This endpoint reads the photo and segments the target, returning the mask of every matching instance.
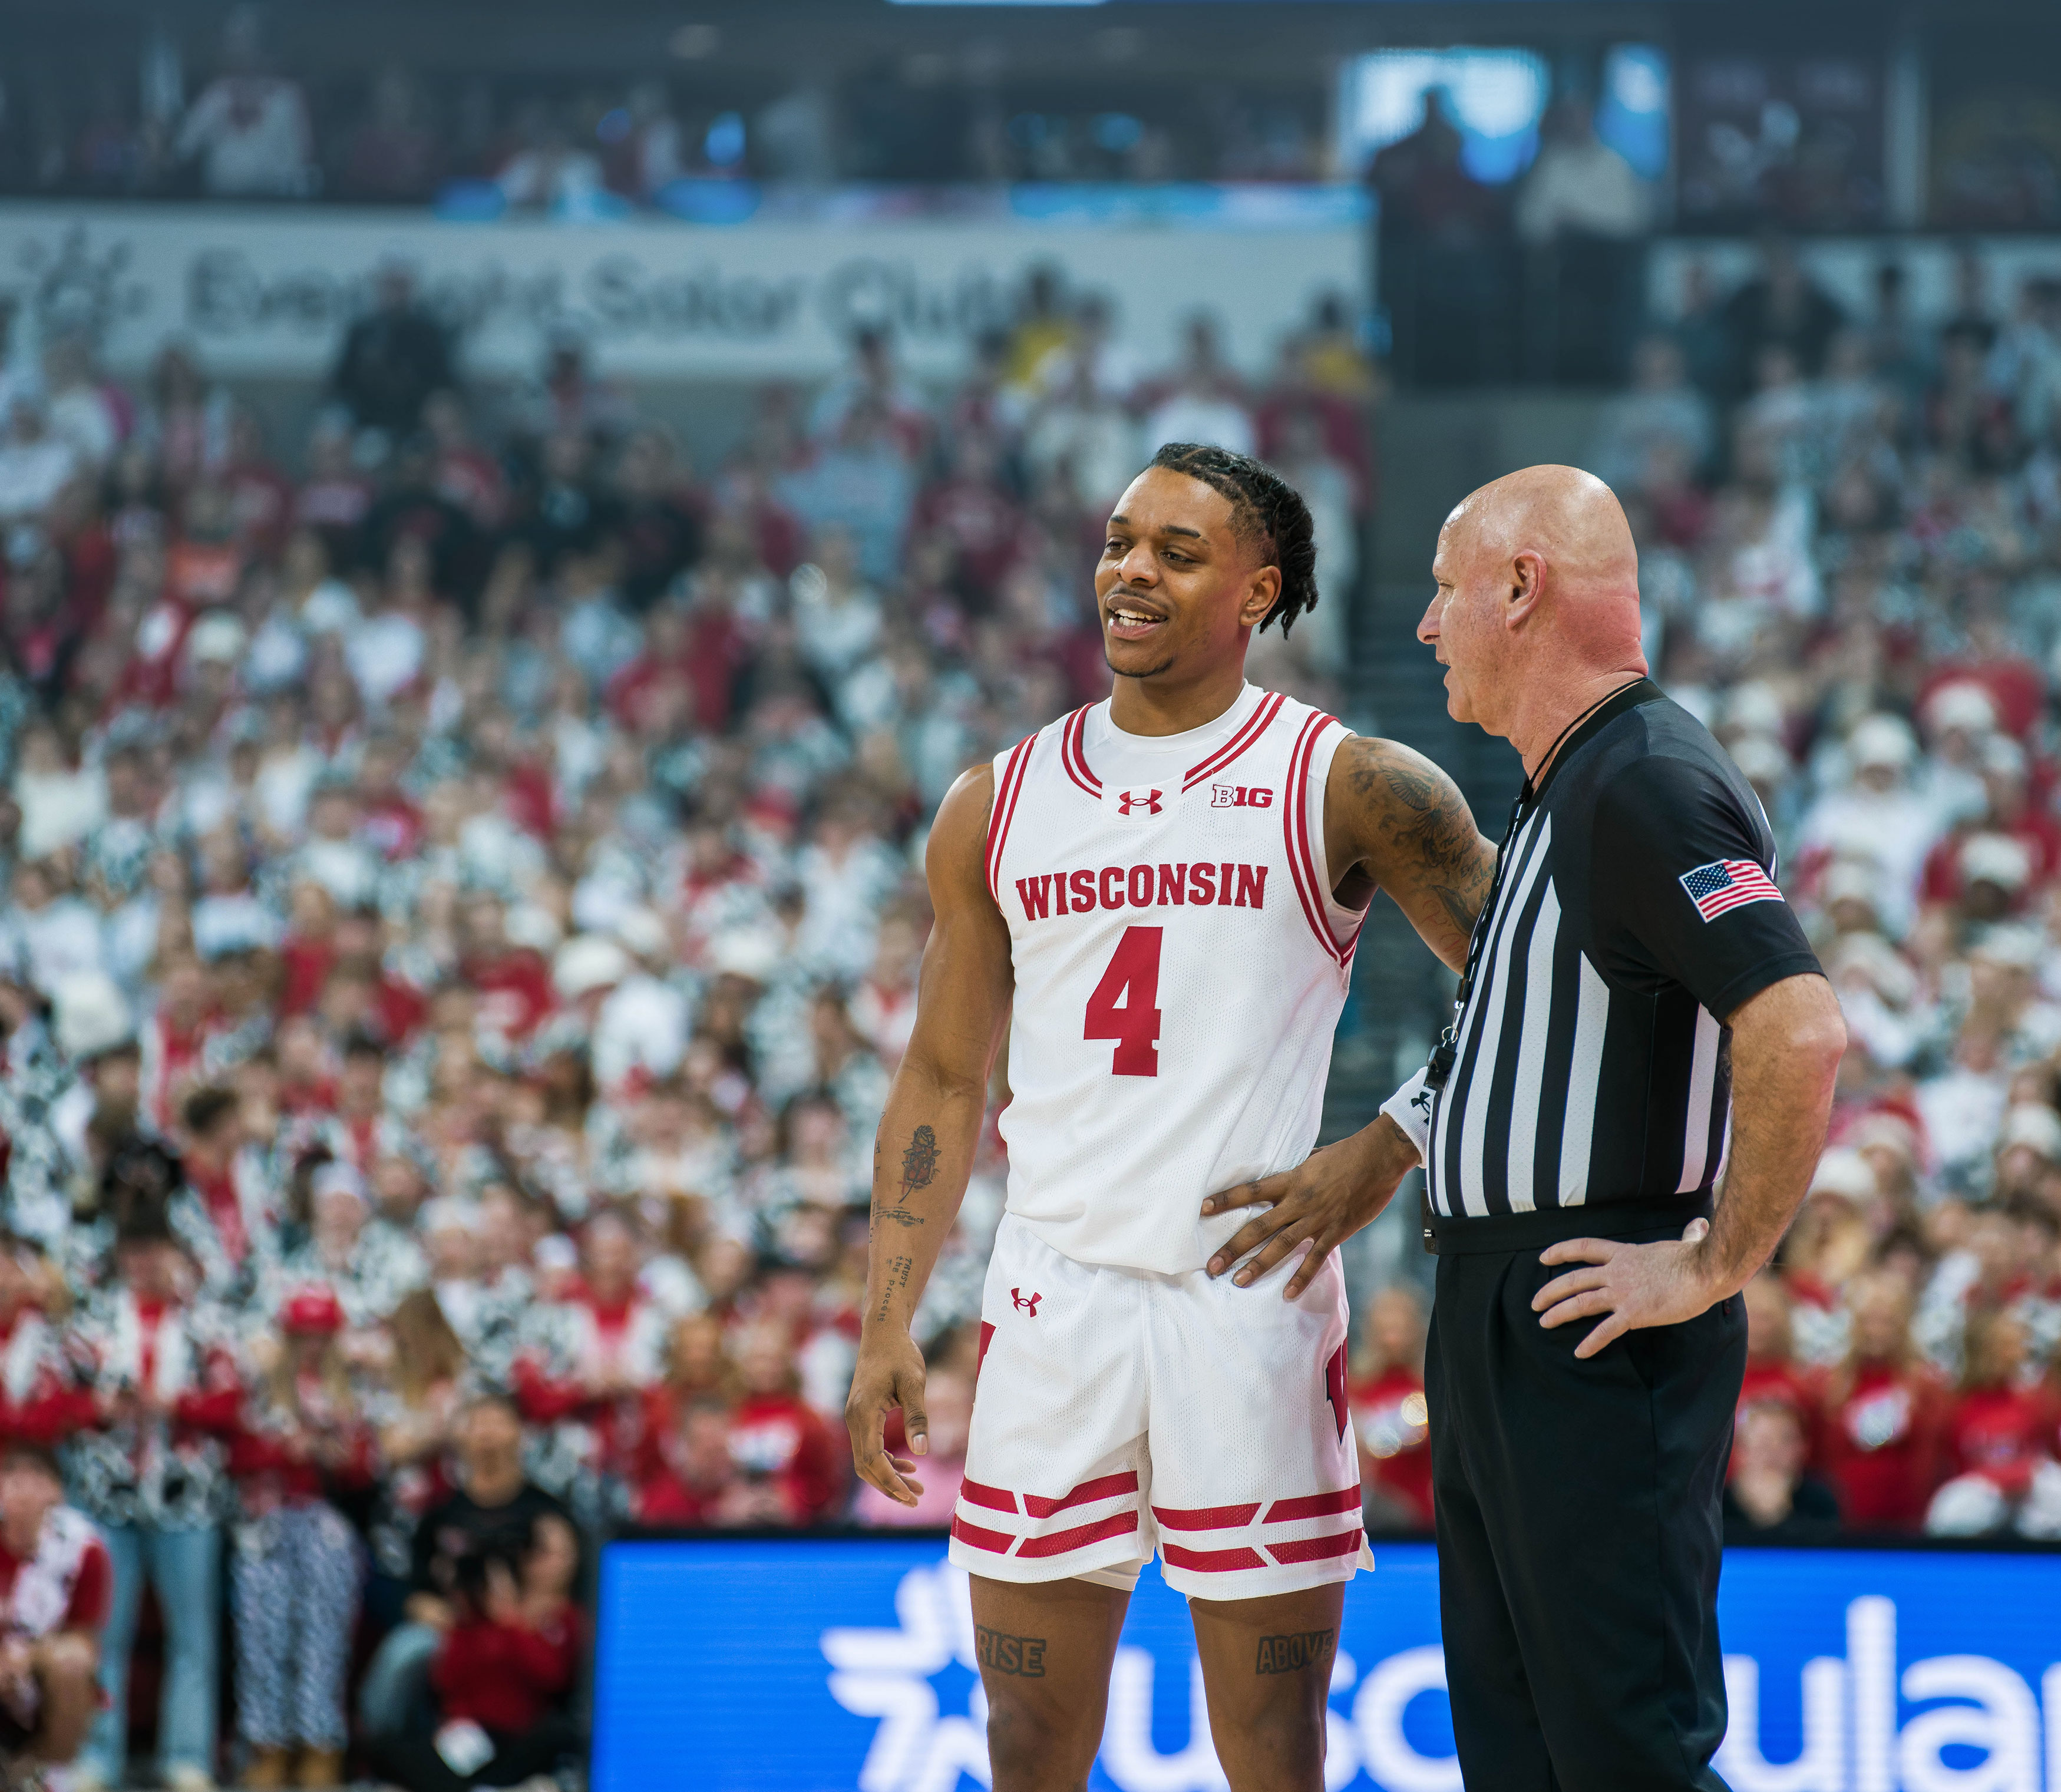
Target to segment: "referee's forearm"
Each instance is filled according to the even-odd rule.
[[[1769,1259],[1803,1200],[1824,1143],[1846,1031],[1836,999],[1824,978],[1804,974],[1783,980],[1759,993],[1731,1016],[1733,1127],[1729,1167],[1702,1254],[1719,1299],[1739,1291]]]

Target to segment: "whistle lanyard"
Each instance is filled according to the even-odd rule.
[[[1468,951],[1454,1001],[1451,1018],[1442,1034],[1425,1071],[1427,1088],[1442,1092],[1457,1062],[1460,1026],[1486,951],[1501,893],[1511,845],[1539,792],[1528,774],[1514,803],[1498,850],[1491,885],[1470,936]],[[1635,679],[1611,692],[1574,718],[1555,740],[1541,764],[1540,778],[1547,777],[1561,747],[1578,728],[1614,698],[1643,679]]]

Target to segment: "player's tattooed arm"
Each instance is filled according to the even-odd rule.
[[[1008,931],[986,882],[984,848],[994,778],[984,766],[961,777],[941,806],[926,850],[926,870],[935,921],[920,968],[915,1026],[892,1084],[875,1141],[867,1285],[859,1350],[846,1410],[855,1467],[861,1478],[903,1505],[914,1505],[922,1486],[913,1473],[926,1446],[924,1359],[910,1331],[913,1316],[957,1214],[976,1155],[986,1111],[990,1072],[1006,1028],[1014,988]],[[892,1456],[884,1445],[890,1415],[899,1410],[909,1454]]]
[[[1330,862],[1342,886],[1371,884],[1389,892],[1434,952],[1455,970],[1464,966],[1468,940],[1492,880],[1495,849],[1479,832],[1471,810],[1453,781],[1425,757],[1395,742],[1353,736],[1339,748],[1327,788],[1326,834]]]
[[[887,1221],[905,1228],[925,1225],[925,1217],[910,1211],[906,1204],[911,1194],[929,1186],[935,1177],[940,1155],[934,1128],[927,1123],[916,1125],[902,1154],[902,1171],[898,1197],[892,1206],[885,1204],[879,1192],[882,1147],[877,1140],[874,1152],[875,1187],[871,1216],[874,1224]]]

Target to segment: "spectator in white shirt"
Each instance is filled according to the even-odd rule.
[[[92,343],[84,334],[74,332],[55,337],[46,347],[43,358],[45,374],[48,383],[50,416],[53,435],[71,446],[82,462],[94,468],[104,467],[112,458],[124,433],[122,418],[102,386],[94,378]]]
[[[0,434],[0,525],[38,518],[80,467],[76,449],[52,433],[46,403],[40,390],[25,382],[15,386],[7,398],[4,434]]]
[[[1542,245],[1570,233],[1619,239],[1635,238],[1646,230],[1651,217],[1651,193],[1622,155],[1598,139],[1589,108],[1571,100],[1555,108],[1537,158],[1519,190],[1514,210],[1514,224],[1522,242]]]
[[[244,10],[233,14],[225,34],[224,71],[203,90],[182,122],[174,146],[180,161],[201,158],[205,191],[217,198],[298,198],[310,191],[313,183],[311,130],[305,98],[298,83],[266,70],[256,40],[255,14]]]
[[[1245,402],[1238,378],[1222,358],[1215,320],[1200,314],[1190,321],[1187,331],[1187,354],[1171,390],[1149,413],[1139,450],[1147,457],[1169,442],[1193,442],[1219,446],[1235,453],[1249,455],[1257,452],[1257,431],[1253,414]]]

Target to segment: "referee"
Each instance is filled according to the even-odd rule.
[[[1709,1764],[1724,1731],[1726,1704],[1714,1606],[1720,1563],[1719,1503],[1746,1346],[1740,1290],[1770,1256],[1801,1200],[1822,1146],[1845,1032],[1835,997],[1773,878],[1774,843],[1755,795],[1704,728],[1645,676],[1633,538],[1609,489],[1574,468],[1535,466],[1470,495],[1446,522],[1433,567],[1437,590],[1418,632],[1446,667],[1451,713],[1513,742],[1526,770],[1447,1033],[1427,1067],[1337,1154],[1338,1174],[1292,1194],[1259,1184],[1223,1201],[1272,1202],[1217,1262],[1262,1244],[1284,1254],[1307,1237],[1320,1253],[1379,1211],[1407,1166],[1427,1168],[1427,1243],[1439,1257],[1427,1367],[1445,1652],[1460,1767],[1474,1791],[1647,1792],[1724,1786]]]

